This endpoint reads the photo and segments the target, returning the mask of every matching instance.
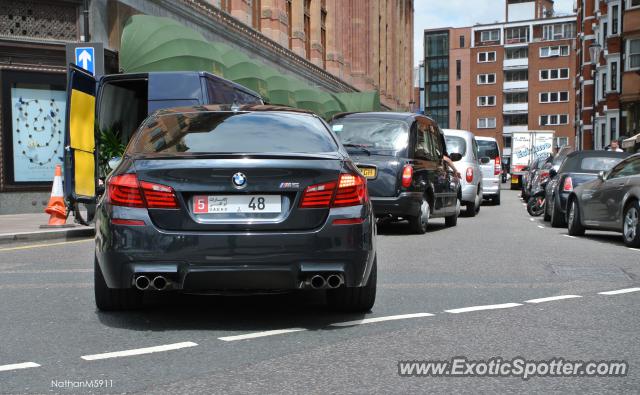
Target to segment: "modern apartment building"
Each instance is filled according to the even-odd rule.
[[[575,78],[577,88],[576,114],[579,120],[576,124],[576,131],[580,146],[585,149],[602,149],[609,145],[612,140],[639,133],[640,115],[640,0],[582,0],[577,2],[578,34],[579,42],[577,59],[579,72]]]
[[[575,56],[576,16],[555,16],[551,0],[506,0],[506,22],[459,28],[430,29],[425,31],[425,112],[445,127],[467,129],[478,135],[496,138],[502,146],[504,156],[510,156],[511,133],[521,130],[554,130],[556,138],[556,147],[574,143],[574,127],[575,89],[573,85],[576,63]]]

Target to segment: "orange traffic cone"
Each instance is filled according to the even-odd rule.
[[[44,211],[50,215],[48,225],[43,225],[40,227],[66,227],[66,207],[63,198],[62,173],[61,165],[57,164],[55,170],[55,174],[52,189],[51,196],[47,206]]]

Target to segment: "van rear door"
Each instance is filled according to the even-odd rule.
[[[95,112],[96,106],[96,81],[94,77],[76,66],[70,64],[68,72],[67,105],[65,134],[64,171],[64,186],[65,200],[69,209],[72,210],[76,208],[78,203],[96,203],[96,181],[97,177],[96,164]]]

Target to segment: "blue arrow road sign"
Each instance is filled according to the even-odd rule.
[[[93,47],[76,47],[75,50],[75,64],[88,71],[93,75],[95,75],[95,55]]]

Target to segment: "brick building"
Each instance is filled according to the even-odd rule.
[[[83,41],[101,42],[105,49],[105,73],[117,73],[120,68],[118,55],[124,26],[132,15],[142,14],[169,18],[195,31],[209,41],[221,43],[269,67],[328,93],[364,91],[378,91],[383,108],[395,110],[409,110],[413,100],[413,0],[91,0],[87,2],[80,0],[2,0],[0,8],[0,214],[43,210],[50,191],[54,165],[61,162],[62,148],[59,131],[64,130],[64,118],[48,118],[43,125],[36,113],[64,114],[66,77],[65,44]],[[36,127],[28,118],[38,122],[38,134],[27,134],[27,126]],[[21,107],[25,116],[16,116]]]
[[[511,133],[521,130],[554,130],[556,138],[556,147],[574,143],[573,119],[575,94],[572,81],[575,70],[575,16],[554,16],[553,1],[545,0],[506,0],[506,22],[459,28],[425,29],[425,113],[432,115],[442,126],[468,130],[478,135],[493,137],[499,141],[506,157],[510,156]]]

